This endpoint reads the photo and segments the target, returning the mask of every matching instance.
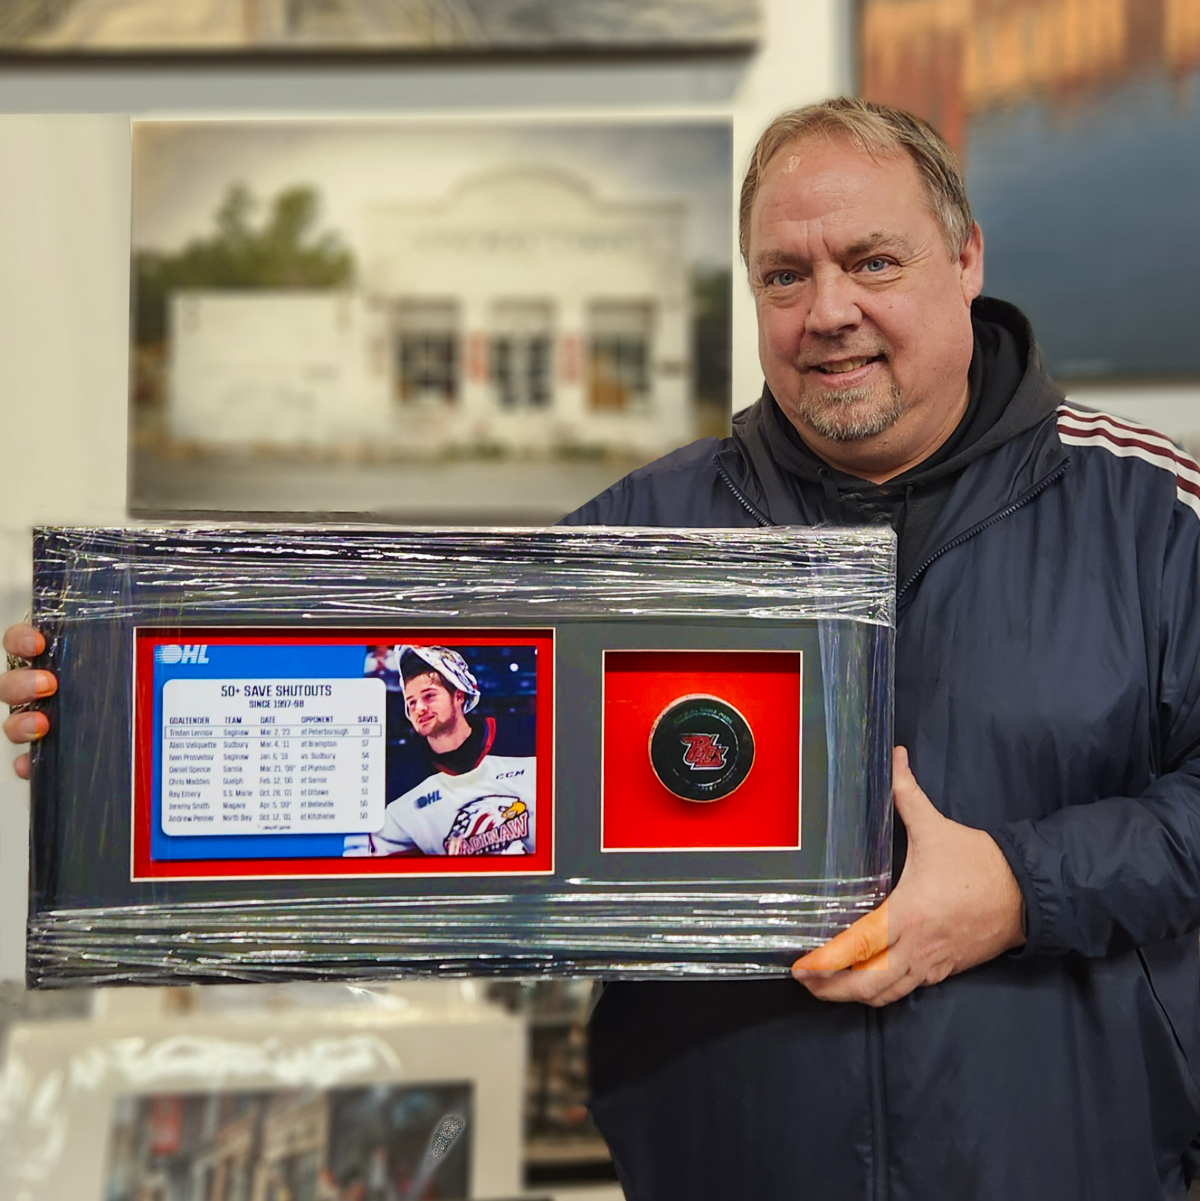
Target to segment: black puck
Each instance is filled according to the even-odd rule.
[[[660,782],[673,794],[689,801],[712,802],[730,795],[744,782],[753,765],[754,741],[750,726],[740,712],[729,703],[715,696],[701,694],[680,697],[667,706],[655,721],[650,734],[649,749],[652,768]]]

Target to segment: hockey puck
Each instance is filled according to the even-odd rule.
[[[667,706],[655,720],[650,734],[649,751],[652,768],[659,781],[676,796],[693,802],[712,802],[730,795],[745,781],[753,765],[754,753],[753,734],[745,718],[729,703],[715,696],[701,694],[680,697]]]

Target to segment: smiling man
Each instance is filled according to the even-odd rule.
[[[567,519],[578,524],[693,526],[891,522],[899,537],[894,784],[897,882],[885,906],[795,965],[792,981],[610,983],[591,1022],[594,1110],[632,1201],[666,1198],[843,1201],[1120,1201],[1184,1197],[1197,1165],[1193,1144],[1200,1130],[1200,985],[1195,930],[1200,923],[1200,621],[1200,468],[1155,432],[1069,405],[1044,371],[1028,323],[1010,304],[982,299],[983,245],[952,150],[924,123],[888,107],[841,99],[783,115],[762,134],[743,187],[739,233],[757,313],[765,388],[758,402],[736,416],[731,439],[700,441],[632,474]]]

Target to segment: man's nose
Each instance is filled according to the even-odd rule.
[[[805,321],[806,332],[829,338],[856,326],[863,320],[854,295],[854,285],[847,275],[839,267],[834,269],[814,272],[812,287],[812,299]]]

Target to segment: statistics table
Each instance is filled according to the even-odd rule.
[[[169,679],[162,688],[161,760],[161,827],[167,835],[260,834],[337,832],[366,834],[382,827],[385,801],[386,687],[381,679]]]

